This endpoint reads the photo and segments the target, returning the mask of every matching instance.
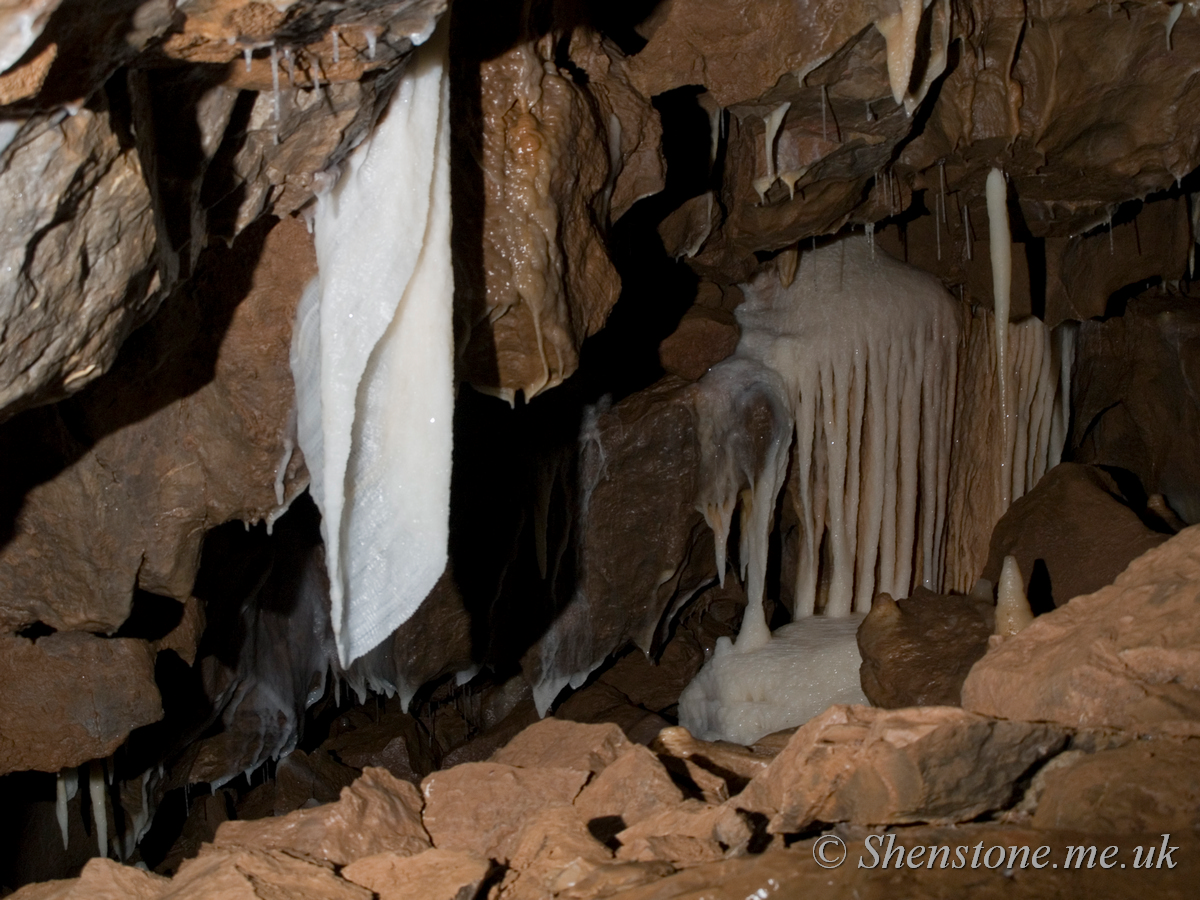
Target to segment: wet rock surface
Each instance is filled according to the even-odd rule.
[[[146,642],[133,639],[103,639],[80,633],[59,633],[32,640],[16,636],[0,637],[0,679],[7,686],[0,703],[0,772],[36,770],[53,772],[112,754],[134,728],[157,721],[163,712],[154,678],[154,652]]]
[[[982,714],[1029,721],[1057,722],[1070,727],[1114,727],[1139,733],[1200,734],[1200,679],[1197,675],[1197,581],[1200,577],[1200,529],[1191,527],[1136,559],[1111,585],[1039,617],[1019,634],[997,643],[972,669],[963,687],[963,708]]]

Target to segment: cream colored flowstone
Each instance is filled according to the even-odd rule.
[[[296,384],[298,438],[310,472],[312,495],[321,512],[330,585],[332,623],[343,667],[372,649],[414,613],[445,568],[447,554],[453,398],[452,275],[450,256],[449,96],[446,29],[441,28],[416,53],[384,116],[370,137],[352,153],[336,186],[316,202],[315,233],[319,274],[301,300],[293,342],[292,367]]]
[[[985,472],[985,490],[1003,481],[1006,507],[1057,461],[1065,428],[1061,398],[1069,394],[1069,341],[1057,349],[1045,324],[1033,318],[1011,326],[1001,298],[992,340],[967,342],[968,312],[933,277],[892,259],[866,236],[855,235],[800,254],[793,277],[780,279],[775,266],[741,287],[746,299],[736,312],[743,333],[735,355],[712,368],[694,389],[702,467],[697,505],[714,533],[717,568],[723,578],[733,517],[741,509],[739,560],[749,602],[736,643],[724,640],[680,698],[680,723],[698,736],[742,741],[804,721],[833,703],[862,701],[856,626],[878,592],[906,598],[916,584],[941,593],[947,573],[963,567],[949,555],[966,543],[955,527],[969,530],[974,523],[952,520],[949,502],[952,470]],[[763,608],[769,541],[784,488],[796,520],[796,581],[792,588],[792,623],[771,634]],[[998,370],[998,378],[979,396],[959,396],[959,378]],[[1002,408],[1003,429],[989,425],[979,405]],[[1009,250],[1008,220],[995,213],[993,231]],[[769,413],[769,434],[751,433],[747,423]],[[1003,176],[989,181],[989,200],[1003,199]],[[1008,279],[1009,267],[994,254],[999,278]],[[1015,603],[1010,574],[1004,596]],[[1008,297],[1008,284],[1000,284],[996,297]]]

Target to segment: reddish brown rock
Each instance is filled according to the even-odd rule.
[[[486,860],[465,853],[434,849],[430,849],[411,857],[390,852],[363,858],[344,868],[340,874],[344,879],[373,891],[379,900],[408,900],[419,897],[423,900],[463,900],[474,897],[490,866]]]
[[[695,505],[701,457],[694,425],[695,409],[690,387],[680,379],[670,376],[610,408],[601,403],[588,416],[594,416],[580,462],[582,484],[595,486],[590,491],[586,521],[575,524],[583,550],[576,564],[577,589],[550,625],[547,634],[521,661],[540,705],[550,705],[572,676],[600,666],[610,655],[632,644],[648,654],[666,642],[669,620],[663,615],[675,601],[692,595],[715,578],[712,535]],[[595,683],[569,698],[557,711],[558,716],[596,721],[601,706],[616,705],[616,695],[594,703],[586,714],[567,713],[567,706],[588,691],[597,689]]]
[[[225,849],[208,851],[197,858],[185,862],[170,883],[168,890],[159,895],[163,900],[262,900],[267,897],[294,900],[372,900],[372,892],[336,877],[330,865],[303,859],[289,853],[276,850]]]
[[[639,745],[634,745],[592,779],[575,800],[575,807],[585,822],[604,817],[619,817],[625,825],[631,826],[664,809],[679,805],[683,800],[683,794],[671,779],[666,770],[651,751]]]
[[[599,868],[608,865],[612,859],[611,852],[594,838],[577,811],[567,807],[553,807],[536,812],[524,826],[509,863],[509,872],[501,886],[502,896],[516,900],[540,900],[548,896],[558,896],[562,891],[574,887]]]
[[[308,809],[301,809],[279,818],[226,822],[219,827],[213,845],[214,851],[244,848],[256,851],[280,851],[326,861],[342,866],[361,858],[384,852],[413,855],[430,848],[429,838],[421,822],[421,798],[413,784],[394,778],[386,770],[368,768],[355,783],[344,789],[338,801]]]
[[[559,31],[526,19],[528,14],[504,17],[479,2],[455,7],[452,40],[456,84],[469,85],[479,103],[454,105],[454,154],[472,163],[455,168],[454,240],[460,254],[455,286],[463,301],[461,352],[468,379],[477,387],[511,400],[519,390],[527,400],[560,383],[576,370],[581,342],[603,325],[620,292],[620,278],[608,256],[603,231],[616,160],[609,160],[609,119],[601,120],[587,88],[556,66]]]
[[[493,762],[509,766],[570,769],[595,773],[600,772],[630,749],[631,745],[619,728],[612,724],[586,724],[550,716],[526,728],[492,756]]]
[[[183,601],[192,593],[204,531],[230,519],[263,520],[277,507],[275,477],[283,466],[285,500],[300,492],[308,481],[300,454],[284,455],[294,391],[288,362],[294,305],[316,267],[311,242],[301,222],[286,220],[271,228],[267,222],[245,233],[233,249],[210,251],[193,286],[168,300],[159,316],[127,343],[120,361],[104,380],[54,407],[30,411],[0,428],[0,454],[13,462],[15,475],[0,488],[0,507],[15,512],[11,535],[0,549],[0,627],[16,630],[38,621],[60,630],[115,631],[129,616],[134,588]]]
[[[481,857],[507,861],[516,849],[522,828],[536,812],[551,806],[570,806],[588,777],[588,771],[559,768],[522,768],[491,762],[487,763],[466,763],[447,770],[432,773],[423,780],[421,790],[425,800],[424,824],[438,849],[468,852]]]
[[[688,800],[677,806],[663,810],[620,832],[616,837],[621,845],[617,853],[618,859],[636,861],[665,860],[680,868],[692,866],[722,858],[731,851],[744,850],[751,837],[751,830],[744,818],[730,805],[713,806],[694,800]]]
[[[139,155],[119,134],[123,126],[106,111],[82,107],[76,117],[37,116],[9,124],[22,133],[11,132],[3,151],[4,167],[0,177],[0,195],[10,227],[0,237],[0,257],[7,273],[0,290],[0,421],[35,404],[61,398],[84,387],[110,368],[125,337],[153,314],[163,300],[154,277],[155,234],[151,198]]]
[[[104,639],[80,633],[56,633],[34,641],[16,636],[0,636],[0,682],[6,686],[0,697],[0,773],[26,770],[53,771],[110,756],[133,729],[161,719],[163,712],[154,676],[154,652],[146,642],[133,639]]]
[[[769,816],[768,830],[773,833],[795,833],[816,821],[870,825],[923,822],[944,823],[970,821],[982,813],[1010,803],[1016,783],[1032,765],[1062,747],[1064,730],[1049,725],[989,720],[951,707],[927,707],[891,711],[865,707],[834,706],[800,728],[772,764],[727,804]]]
[[[1200,528],[1193,526],[1136,559],[1111,585],[1039,617],[1023,631],[992,648],[972,669],[963,687],[963,708],[980,714],[1027,721],[1058,722],[1073,728],[1117,728],[1143,733],[1200,735],[1200,630],[1195,583],[1200,582]]]
[[[699,380],[709,368],[732,354],[736,348],[740,335],[740,331],[733,315],[723,310],[692,306],[684,316],[675,331],[659,345],[659,359],[665,371],[691,381]]]
[[[11,896],[20,900],[157,900],[169,886],[168,880],[139,868],[124,865],[108,859],[93,858],[84,867],[78,878],[26,886]]]
[[[1047,774],[1031,823],[1034,828],[1114,833],[1190,832],[1200,827],[1200,785],[1196,784],[1195,774],[1200,763],[1200,741],[1153,740],[1135,742],[1125,746],[1080,756],[1070,764]]]
[[[1048,472],[1029,493],[1014,502],[993,530],[988,560],[981,577],[997,585],[1005,556],[1014,555],[1024,578],[1027,596],[1036,610],[1067,603],[1073,597],[1093,592],[1113,582],[1129,563],[1146,551],[1168,540],[1168,535],[1151,530],[1125,501],[1115,481],[1101,469],[1074,463],[1062,463]]]
[[[878,595],[859,628],[857,638],[862,660],[860,676],[864,693],[874,706],[889,708],[912,706],[956,706],[961,704],[961,687],[971,667],[987,651],[988,639],[994,629],[994,601],[959,595],[938,595],[918,586],[910,597],[896,602],[887,594]]]

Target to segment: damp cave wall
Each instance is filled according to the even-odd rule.
[[[1,769],[50,772],[110,757],[129,783],[162,765],[153,794],[252,770],[296,741],[312,693],[395,688],[402,679],[426,701],[452,676],[486,664],[493,679],[542,677],[549,633],[578,641],[567,650],[590,663],[633,643],[654,654],[670,634],[670,611],[713,581],[711,538],[693,506],[697,450],[678,390],[732,350],[739,282],[818,241],[872,224],[880,247],[936,276],[968,306],[992,306],[983,182],[993,165],[1007,172],[1015,258],[1013,316],[1087,323],[1100,350],[1083,373],[1068,450],[1077,460],[1117,467],[1193,522],[1200,472],[1184,435],[1194,433],[1191,267],[1200,95],[1188,74],[1200,49],[1200,23],[1187,11],[1166,36],[1167,4],[933,3],[925,10],[911,88],[944,42],[945,68],[910,115],[894,99],[880,22],[897,4],[714,0],[596,3],[377,3],[124,2],[103,7],[65,0],[49,5],[29,45],[8,44],[0,84],[6,275],[0,288],[0,451],[10,473],[0,499]],[[302,456],[286,452],[292,403],[288,351],[295,300],[315,268],[305,213],[382,111],[417,37],[442,15],[452,15],[457,376],[450,568],[420,612],[357,671],[333,674],[320,612],[322,571]],[[522,291],[519,232],[540,215],[555,224],[537,234],[549,262],[541,292]],[[536,200],[522,199],[519,139],[534,139],[547,180]],[[764,176],[766,117],[789,103],[771,151],[796,181],[754,186]],[[285,696],[230,702],[256,683],[286,684]],[[94,680],[90,693],[73,690],[82,669]],[[264,724],[283,707],[284,727]]]

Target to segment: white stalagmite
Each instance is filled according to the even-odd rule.
[[[995,343],[1003,446],[1009,446],[1013,431],[1010,419],[1007,354],[1012,274],[1011,247],[1011,233],[1007,207],[1007,188],[1003,172],[993,167],[987,178],[985,192],[989,223],[989,243],[992,272],[996,338]],[[1012,488],[1013,473],[1008,453],[1003,453],[1001,465],[1001,509],[1007,509],[1013,497]]]
[[[322,512],[334,631],[343,666],[369,651],[412,615],[444,570],[447,554],[453,397],[452,360],[448,87],[445,29],[417,52],[386,113],[372,135],[352,155],[336,188],[318,199],[315,230],[319,275],[300,302],[291,363],[297,387],[298,438],[310,471],[312,494]]]
[[[1034,618],[1025,592],[1022,574],[1016,559],[1010,555],[1004,558],[998,586],[994,633],[998,635],[1008,636],[1015,635],[1032,622]]]

